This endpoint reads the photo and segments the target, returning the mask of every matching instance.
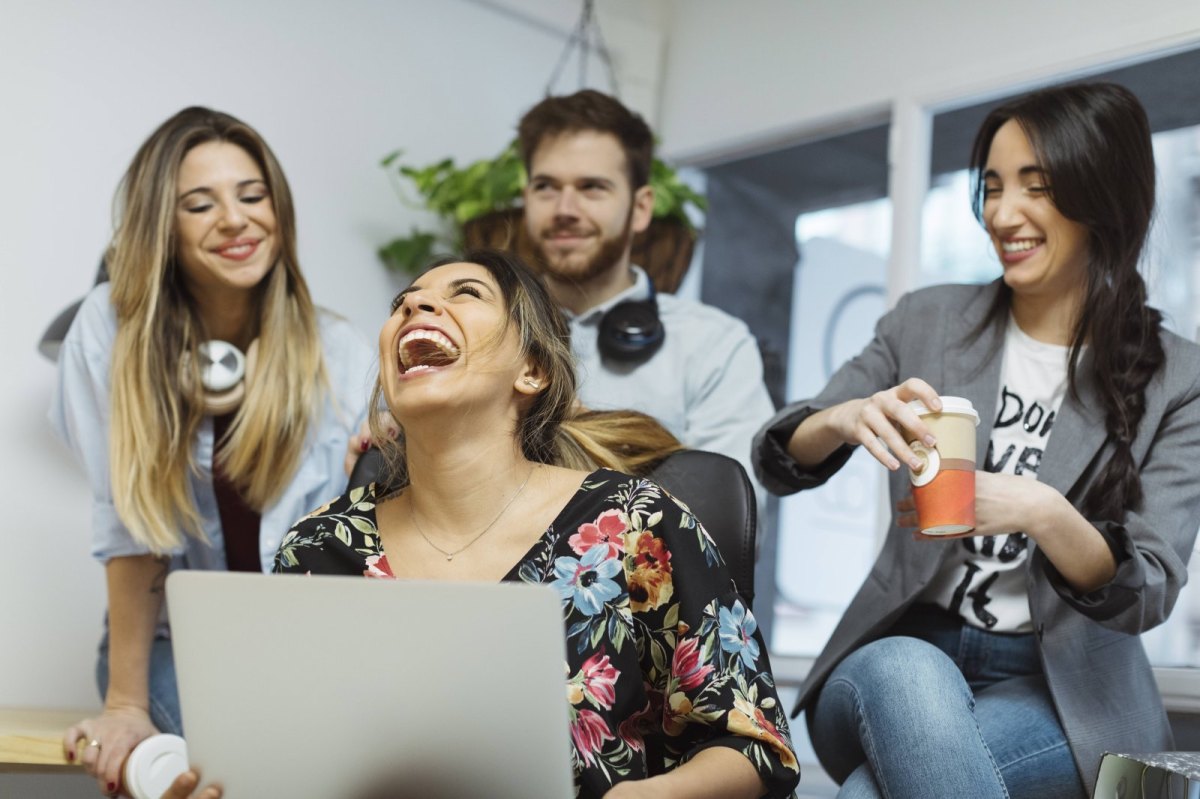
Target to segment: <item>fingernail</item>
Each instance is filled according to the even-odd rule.
[[[363,439],[360,443],[359,448],[360,446],[360,451],[365,452],[369,449],[370,443],[368,439]]]
[[[914,457],[909,462],[910,467],[914,470],[918,471],[922,469],[923,464],[921,460]]]
[[[75,756],[74,752],[70,751],[69,750],[66,754],[66,759],[67,757],[68,762],[74,762]]]
[[[923,440],[926,446],[931,447],[936,446],[936,438],[932,435],[926,435]]]
[[[107,789],[110,794],[115,793],[117,788],[116,784],[113,782],[107,782]]]

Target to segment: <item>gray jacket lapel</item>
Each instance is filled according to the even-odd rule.
[[[1054,423],[1038,473],[1040,480],[1068,497],[1083,472],[1107,439],[1104,416],[1091,372],[1090,352],[1085,352],[1081,358],[1076,374],[1079,399],[1075,399],[1068,389]]]
[[[977,468],[982,468],[995,419],[1002,357],[988,358],[994,346],[998,356],[1003,345],[1003,326],[991,326],[975,339],[970,338],[974,328],[985,316],[999,289],[1000,282],[996,281],[978,294],[964,309],[962,315],[948,319],[945,362],[945,386],[942,393],[973,399],[981,421],[977,431]],[[1058,412],[1038,473],[1040,480],[1067,496],[1107,438],[1104,421],[1090,368],[1090,353],[1085,351],[1077,371],[1079,400],[1068,391]]]

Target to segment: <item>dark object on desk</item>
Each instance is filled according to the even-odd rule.
[[[753,582],[756,548],[756,497],[746,472],[736,460],[720,454],[697,450],[681,450],[668,457],[647,476],[666,489],[690,508],[716,543],[747,606],[751,606],[754,598]],[[349,478],[348,489],[367,485],[378,477],[382,467],[382,454],[373,446],[358,459]]]

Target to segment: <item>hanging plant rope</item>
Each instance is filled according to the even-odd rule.
[[[581,15],[565,46],[546,86],[545,91],[547,96],[551,95],[567,64],[570,56],[575,50],[579,49],[579,71],[578,88],[582,89],[587,87],[587,71],[590,54],[594,50],[598,59],[605,65],[611,94],[619,98],[619,90],[611,57],[598,22],[594,14],[594,0],[583,0]]]

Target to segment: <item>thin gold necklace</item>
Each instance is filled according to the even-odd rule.
[[[536,467],[532,464],[526,478],[493,519],[474,537],[459,549],[451,551],[444,550],[431,540],[423,530],[416,516],[414,504],[410,494],[410,516],[416,529],[427,544],[444,556],[448,562],[471,546],[492,528],[514,502],[529,482]]]

